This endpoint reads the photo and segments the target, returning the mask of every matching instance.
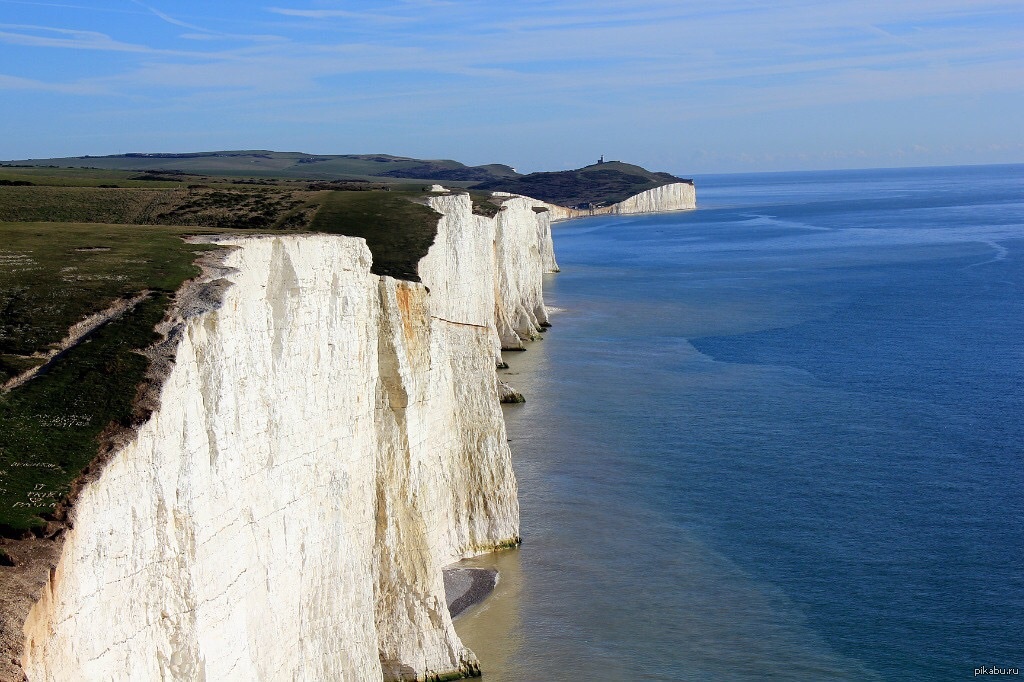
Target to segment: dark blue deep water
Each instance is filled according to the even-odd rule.
[[[1024,166],[737,175],[697,178],[699,210],[687,213],[578,220],[554,227],[561,273],[548,278],[546,298],[557,309],[552,330],[525,354],[505,354],[513,365],[506,379],[524,391],[529,402],[506,411],[521,491],[524,546],[503,559],[503,591],[456,624],[484,664],[485,680],[637,679],[644,680],[956,680],[970,678],[978,666],[1024,667]]]

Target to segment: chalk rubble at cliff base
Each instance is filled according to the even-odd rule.
[[[78,497],[56,568],[25,621],[22,665],[29,680],[117,679],[122,680],[397,680],[479,672],[478,661],[455,634],[446,602],[441,567],[465,557],[519,542],[519,519],[516,484],[498,398],[496,367],[502,349],[520,348],[549,323],[541,289],[542,273],[556,270],[549,221],[563,217],[528,197],[509,197],[494,219],[474,215],[468,195],[438,193],[427,200],[441,215],[434,244],[419,265],[421,284],[372,275],[370,252],[361,238],[320,235],[231,239],[223,261],[221,299],[211,308],[175,312],[169,322],[177,345],[153,414]],[[657,195],[635,204],[654,211]],[[663,203],[659,210],[693,207]]]

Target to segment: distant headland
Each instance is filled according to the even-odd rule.
[[[133,179],[153,181],[185,181],[194,176],[250,178],[255,181],[283,180],[339,183],[357,183],[382,188],[388,184],[414,182],[442,182],[450,186],[468,189],[498,191],[523,195],[568,208],[591,209],[611,205],[648,190],[672,183],[692,183],[691,179],[680,178],[665,172],[653,172],[639,166],[619,161],[605,161],[603,156],[594,164],[571,170],[522,174],[510,166],[499,163],[471,166],[449,159],[422,159],[384,154],[319,155],[296,152],[279,152],[263,150],[231,150],[185,153],[134,153],[100,156],[86,156],[8,161],[2,165],[8,169],[27,168],[77,169],[84,171],[132,171],[139,174]],[[26,178],[8,179],[0,172],[0,182],[25,182]]]

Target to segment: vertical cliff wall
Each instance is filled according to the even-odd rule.
[[[667,184],[635,195],[615,204],[592,209],[573,209],[550,204],[551,220],[556,221],[598,215],[652,213],[696,209],[696,193],[695,186],[687,181]]]
[[[521,341],[546,322],[539,275],[553,260],[548,219],[528,201],[513,201],[493,220],[474,215],[466,195],[430,199],[443,215],[434,244],[420,265],[421,284],[371,275],[369,250],[359,238],[317,235],[231,240],[223,297],[216,309],[180,315],[169,322],[176,345],[173,365],[162,386],[159,408],[78,498],[59,562],[25,623],[24,669],[29,679],[326,680],[415,679],[477,670],[475,658],[454,633],[445,601],[441,568],[455,559],[518,542],[518,502],[494,373],[499,346]]]
[[[692,209],[696,207],[696,196],[694,184],[689,183],[671,183],[637,194],[609,207],[608,213],[615,214],[627,214],[648,213],[679,210]]]
[[[522,350],[524,341],[535,338],[541,329],[550,325],[543,299],[542,274],[558,271],[551,235],[551,214],[547,204],[527,197],[503,195],[501,209],[493,219],[473,214],[470,196],[463,194],[449,194],[432,197],[428,204],[442,215],[434,245],[420,264],[419,272],[423,283],[437,293],[435,307],[439,315],[451,319],[464,319],[493,329],[496,356],[504,349]],[[493,263],[489,270],[463,271],[458,269],[455,256],[468,248],[475,249],[471,261],[482,265]]]
[[[497,307],[495,313],[496,327],[503,349],[522,349],[524,340],[534,340],[542,327],[550,326],[543,300],[542,277],[544,272],[557,270],[551,246],[549,212],[533,208],[544,208],[543,203],[524,197],[511,197],[505,201],[495,218],[497,229],[495,247],[496,261],[502,265],[497,270]]]

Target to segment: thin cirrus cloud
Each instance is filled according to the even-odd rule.
[[[137,0],[131,0],[135,4],[147,10],[155,16],[170,24],[196,31],[207,33],[216,33],[207,29],[177,19],[155,8],[145,4]]]
[[[308,19],[349,19],[385,23],[402,23],[412,21],[415,18],[383,14],[357,12],[339,9],[295,9],[275,7],[267,7],[266,11],[278,15]]]
[[[45,26],[13,24],[0,24],[0,44],[40,48],[55,48],[77,52],[85,51],[135,53],[155,57],[178,58],[228,58],[230,53],[215,53],[186,50],[157,48],[141,43],[129,43],[120,41],[103,32]]]
[[[43,26],[16,24],[0,24],[0,29],[12,29],[10,30],[0,30],[0,42],[13,45],[81,50],[90,50],[149,53],[168,52],[151,48],[142,44],[121,42],[112,38],[106,34],[94,31],[69,29]]]
[[[79,95],[102,95],[105,91],[100,87],[83,83],[70,84],[58,83],[51,83],[2,74],[0,74],[0,89],[33,91]]]
[[[183,21],[138,0],[132,0],[133,3],[143,8],[166,23],[186,29],[193,32],[178,35],[182,38],[193,40],[215,40],[220,39],[237,40],[270,41],[283,40],[281,36],[262,34],[243,34],[227,33],[207,28]]]
[[[9,5],[20,5],[62,9],[85,10],[91,12],[122,14],[139,14],[134,10],[120,8],[98,7],[94,5],[80,5],[65,3],[42,2],[33,0],[0,0],[0,4]]]

